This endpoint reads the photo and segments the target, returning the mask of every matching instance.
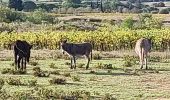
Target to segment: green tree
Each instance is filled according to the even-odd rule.
[[[22,0],[9,0],[8,8],[9,7],[10,8],[14,8],[16,10],[21,11],[23,9]]]
[[[81,3],[81,0],[64,0],[62,4],[63,7],[68,8],[72,7],[75,8],[80,7]]]
[[[36,9],[37,5],[32,1],[25,1],[23,4],[23,10],[26,11],[34,11],[32,10]]]

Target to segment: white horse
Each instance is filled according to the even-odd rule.
[[[135,47],[135,51],[139,57],[140,61],[140,66],[142,70],[143,67],[144,61],[145,59],[145,63],[146,69],[148,69],[147,62],[148,51],[149,53],[151,49],[151,39],[144,38],[140,38],[142,39],[137,40]]]

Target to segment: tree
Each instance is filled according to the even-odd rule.
[[[67,8],[71,7],[75,8],[80,7],[81,1],[82,0],[64,0],[64,2],[62,4],[63,7]]]
[[[23,10],[26,11],[34,11],[32,10],[36,9],[37,5],[32,1],[25,1],[23,4]]]
[[[21,11],[23,9],[22,0],[9,0],[8,8],[9,7],[10,8],[14,8],[16,10]]]

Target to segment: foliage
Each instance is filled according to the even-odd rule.
[[[72,75],[72,80],[75,81],[80,81],[80,76],[76,75],[74,75],[73,77]]]
[[[43,4],[38,5],[38,8],[40,8],[48,12],[51,12],[54,8],[58,8],[57,5],[53,4],[47,4],[41,3]]]
[[[33,12],[28,16],[27,20],[35,24],[40,24],[44,22],[49,23],[55,23],[55,18],[53,16],[49,15],[48,14],[43,12],[44,11],[37,11],[39,10]]]
[[[53,79],[49,80],[50,84],[66,84],[66,79],[62,78],[51,78]]]
[[[63,7],[68,8],[72,7],[75,8],[79,7],[81,3],[81,0],[64,0],[62,4]]]
[[[124,63],[123,66],[126,67],[131,67],[135,64],[136,64],[137,59],[133,56],[125,55],[123,58]]]
[[[21,11],[23,9],[22,0],[9,0],[9,4],[8,7],[10,8],[14,8],[16,10]]]
[[[23,4],[23,10],[27,12],[34,11],[36,9],[37,5],[32,1],[25,1]]]
[[[5,81],[10,85],[23,85],[20,79],[18,78],[9,78]]]
[[[132,17],[128,17],[130,18],[125,19],[122,24],[122,26],[126,28],[133,29],[134,25],[134,21]]]
[[[10,23],[8,22],[21,21],[25,21],[26,19],[26,15],[23,13],[15,11],[10,10],[10,9],[5,7],[1,7],[0,10],[0,22],[6,22]]]
[[[164,8],[166,9],[161,9],[159,13],[160,14],[169,14],[170,12],[168,8]]]

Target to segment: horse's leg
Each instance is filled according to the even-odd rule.
[[[23,72],[23,66],[24,68],[23,64],[24,65],[23,59],[24,61],[24,57],[22,57],[21,62],[21,69]]]
[[[148,69],[147,62],[147,53],[145,56],[145,63],[146,71]]]
[[[72,63],[73,57],[71,57],[71,69],[73,69],[73,67]]]
[[[21,57],[19,55],[18,59],[17,63],[18,61],[18,69],[20,69],[20,63]]]
[[[87,70],[89,67],[90,57],[86,55],[86,56],[88,60],[86,67]]]
[[[26,56],[24,59],[24,71],[26,71]]]
[[[74,64],[74,69],[76,69],[76,61],[75,56],[73,56]]]
[[[140,60],[140,69],[144,68],[143,67],[143,60],[142,55],[139,56]]]
[[[14,53],[14,59],[15,61],[14,62],[15,70],[17,70],[17,53]]]

